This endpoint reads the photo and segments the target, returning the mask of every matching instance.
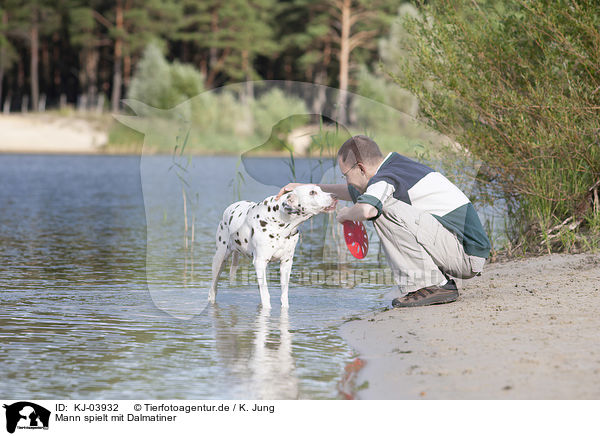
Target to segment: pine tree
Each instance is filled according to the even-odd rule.
[[[79,49],[80,68],[79,69],[79,83],[81,88],[85,90],[88,104],[91,105],[95,103],[97,92],[97,74],[99,58],[99,47],[110,43],[105,32],[103,35],[94,16],[101,3],[100,1],[77,0],[72,0],[66,5],[68,17],[70,41],[73,46]]]
[[[113,44],[113,72],[111,105],[113,113],[118,111],[122,93],[124,62],[126,75],[130,72],[131,57],[139,55],[150,40],[165,37],[174,31],[179,24],[181,9],[179,3],[172,0],[161,1],[157,0],[144,1],[140,0],[116,0],[113,7],[102,10],[93,10],[94,19],[106,29]]]
[[[181,40],[192,42],[198,47],[208,53],[208,60],[204,59],[201,69],[206,73],[207,88],[214,86],[217,75],[222,74],[230,80],[239,81],[255,80],[260,78],[255,69],[254,63],[258,55],[272,55],[277,51],[277,45],[273,39],[273,12],[275,8],[275,0],[255,0],[251,2],[243,0],[233,0],[226,2],[208,1],[197,4],[190,2],[185,5],[185,17],[177,37]],[[251,96],[253,92],[252,85],[248,84],[245,94]]]
[[[10,67],[15,57],[14,48],[7,36],[9,27],[8,14],[8,10],[4,9],[0,9],[0,103],[2,103],[4,75],[5,71]]]
[[[53,3],[49,0],[4,0],[5,9],[8,13],[8,18],[7,23],[8,27],[7,32],[17,38],[24,40],[29,45],[30,75],[30,87],[32,107],[34,111],[38,111],[39,95],[39,52],[40,38],[45,37],[58,27],[59,23],[59,17],[55,10]]]
[[[389,0],[328,0],[328,7],[333,20],[332,24],[335,31],[333,39],[337,44],[337,57],[339,61],[339,78],[338,121],[344,124],[347,120],[347,89],[348,91],[351,64],[350,59],[352,52],[360,48],[365,48],[372,51],[375,47],[377,36],[386,29],[393,16],[397,3]]]

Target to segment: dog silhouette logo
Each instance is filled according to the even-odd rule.
[[[17,402],[10,405],[6,405],[2,406],[6,409],[6,428],[9,433],[14,433],[17,428],[22,429],[48,429],[51,412],[43,407],[31,402]]]

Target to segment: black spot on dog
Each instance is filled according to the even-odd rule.
[[[241,245],[241,242],[237,239],[234,241],[239,245]]]
[[[260,224],[263,228],[264,227],[267,225],[267,222],[263,220],[260,220]]]
[[[274,235],[270,234],[269,235],[270,238],[274,238]]]
[[[233,216],[230,216],[229,221],[228,225],[229,223],[230,225],[233,217]]]
[[[286,223],[283,223],[279,224],[279,227],[283,227],[285,224]]]
[[[220,237],[219,235],[218,240],[221,241],[221,236]]]
[[[251,238],[254,234],[254,228],[252,228],[251,231]]]
[[[238,216],[239,217],[241,217],[242,213],[240,212]]]
[[[262,203],[265,205],[267,205],[267,200],[266,200]]]
[[[266,232],[266,228],[263,228],[262,231],[265,232]]]
[[[260,215],[258,214],[257,213],[256,218],[259,218]]]
[[[248,240],[246,239],[244,239],[245,243],[248,243]]]
[[[226,245],[226,243],[227,242],[223,241],[223,245]]]
[[[275,205],[273,208],[273,211],[277,211],[279,209],[279,205]]]

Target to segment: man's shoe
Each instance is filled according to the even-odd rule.
[[[431,305],[449,303],[454,301],[458,298],[459,294],[454,280],[450,279],[444,286],[434,286],[426,287],[410,293],[400,298],[395,298],[392,302],[392,307],[411,307]]]

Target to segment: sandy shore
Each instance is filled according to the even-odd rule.
[[[85,119],[72,116],[58,116],[50,114],[12,114],[8,115],[0,115],[0,152],[5,153],[98,153],[100,147],[107,142],[107,133],[96,128],[93,123]]]
[[[582,254],[578,255],[554,255],[487,265],[484,275],[462,282],[460,299],[451,304],[405,309],[392,309],[367,316],[360,320],[348,322],[342,326],[342,335],[356,350],[365,364],[358,373],[355,386],[369,386],[357,391],[356,398],[364,399],[600,399],[600,254]]]

